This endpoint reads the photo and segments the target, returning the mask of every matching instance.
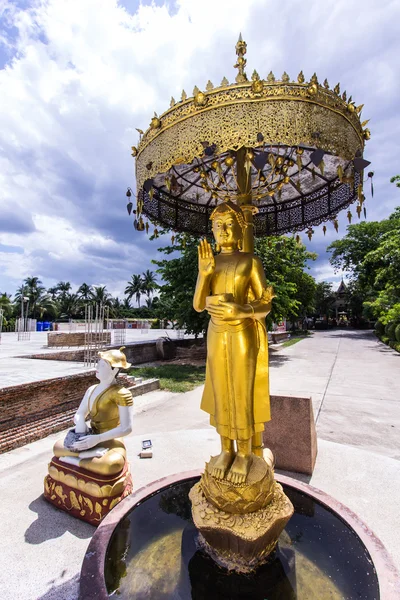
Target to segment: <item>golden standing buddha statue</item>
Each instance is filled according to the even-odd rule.
[[[211,246],[205,239],[199,245],[199,271],[193,304],[196,311],[207,310],[211,316],[207,337],[207,356],[206,379],[201,408],[210,414],[210,423],[215,426],[221,438],[221,452],[214,463],[212,473],[213,477],[227,480],[234,484],[241,484],[245,482],[252,463],[252,444],[260,447],[260,438],[264,429],[264,423],[270,420],[267,337],[264,319],[271,309],[272,289],[267,284],[261,261],[254,254],[241,251],[246,224],[242,210],[235,204],[229,201],[218,206],[212,213],[213,233],[219,254],[214,256]]]

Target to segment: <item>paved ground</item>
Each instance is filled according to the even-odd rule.
[[[76,347],[64,348],[47,347],[47,332],[31,332],[29,340],[19,341],[16,333],[2,333],[0,347],[0,388],[72,374],[85,371],[83,363],[77,362],[53,361],[24,358],[16,361],[15,357],[22,357],[37,354],[45,354],[77,349]],[[144,329],[142,330],[126,330],[126,343],[131,343],[155,340],[161,336],[168,334],[173,340],[180,334],[175,330]]]
[[[47,343],[47,332],[31,332],[29,340],[24,340],[18,341],[17,333],[2,332],[0,340],[0,359],[15,356],[19,356],[28,355],[36,353],[45,353],[49,352],[62,351],[64,348],[48,348]],[[179,330],[165,329],[147,329],[126,329],[126,343],[155,340],[161,336],[167,335],[173,339],[177,338],[181,334]],[[114,344],[114,339],[115,331],[112,331],[112,341]],[[65,348],[73,351],[76,347]]]
[[[400,443],[398,431],[400,426],[400,355],[382,345],[369,333],[350,331],[316,332],[312,337],[271,355],[271,392],[277,394],[312,395],[317,423],[319,452],[313,477],[296,476],[327,492],[357,512],[382,540],[400,568],[400,532],[398,514],[398,499],[400,495]],[[0,522],[0,537],[3,541],[3,551],[0,555],[0,581],[1,597],[10,600],[76,600],[79,572],[84,554],[94,529],[47,505],[41,497],[44,476],[54,440],[63,434],[58,434],[0,456],[0,474],[2,487],[2,518]],[[202,388],[198,388],[186,394],[152,392],[136,399],[133,434],[126,440],[136,487],[166,475],[203,466],[204,462],[218,449],[217,437],[199,408]],[[141,446],[140,441],[148,437],[153,440],[154,456],[152,460],[140,460],[137,456]]]

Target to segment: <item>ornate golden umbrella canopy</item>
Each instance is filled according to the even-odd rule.
[[[204,92],[195,87],[189,99],[183,90],[180,102],[171,99],[171,107],[159,117],[155,114],[147,131],[141,135],[138,147],[132,147],[132,155],[136,157],[137,203],[136,223],[143,229],[143,214],[152,221],[175,230],[202,235],[210,232],[209,216],[217,203],[231,199],[242,205],[254,204],[255,235],[269,235],[301,230],[335,218],[339,211],[358,199],[360,212],[364,196],[362,192],[363,170],[369,163],[362,158],[365,142],[370,135],[360,117],[363,105],[357,106],[344,91],[341,95],[339,84],[330,89],[327,79],[321,85],[315,73],[307,83],[302,71],[294,82],[285,72],[279,81],[271,71],[264,81],[255,70],[249,82],[246,74],[246,44],[240,37],[236,46],[238,75],[232,85],[224,78],[218,88],[209,81]]]

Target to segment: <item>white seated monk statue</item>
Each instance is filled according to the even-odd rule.
[[[76,505],[76,501],[82,506],[79,513],[86,508],[85,496],[81,493],[82,501],[80,502],[75,490],[90,492],[101,491],[103,512],[106,513],[112,502],[118,499],[122,490],[124,496],[131,492],[132,487],[128,464],[126,460],[126,449],[122,438],[132,432],[132,412],[133,402],[131,392],[115,381],[120,369],[126,369],[130,366],[122,349],[99,352],[99,359],[96,370],[96,377],[100,382],[89,387],[84,396],[74,417],[75,428],[68,433],[65,440],[58,440],[54,446],[54,457],[49,467],[49,475],[45,482],[45,497],[64,510],[71,510],[63,505],[70,501]],[[51,490],[52,480],[65,484],[68,489],[63,489],[60,495],[55,484]],[[74,515],[92,522],[86,514]],[[92,497],[97,497],[93,493],[89,499],[93,505]]]

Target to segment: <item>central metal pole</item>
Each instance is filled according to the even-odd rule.
[[[243,242],[243,251],[253,253],[254,251],[254,229],[253,216],[258,210],[252,203],[251,167],[246,170],[246,155],[248,151],[244,146],[236,152],[236,163],[238,190],[237,193],[237,203],[241,208],[243,212],[247,227],[244,233]]]

